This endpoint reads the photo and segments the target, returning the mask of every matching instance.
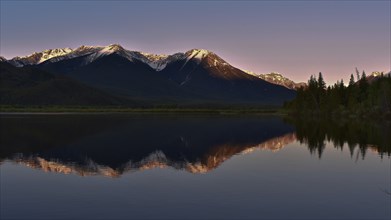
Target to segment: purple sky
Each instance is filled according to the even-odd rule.
[[[46,49],[66,47],[74,48],[83,45],[104,45],[119,43],[128,49],[154,53],[163,53],[168,54],[186,51],[193,48],[201,48],[211,50],[236,67],[259,73],[267,73],[275,70],[296,81],[306,81],[311,74],[323,73],[328,84],[343,78],[346,83],[356,67],[369,73],[373,71],[390,71],[390,25],[391,1],[273,1],[192,1],[188,2],[170,1],[57,1],[1,1],[0,30],[0,55],[9,58],[26,55]]]

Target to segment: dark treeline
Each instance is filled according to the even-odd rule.
[[[391,156],[391,125],[389,121],[377,122],[370,120],[328,120],[327,118],[319,119],[312,118],[305,120],[291,117],[293,118],[286,118],[286,120],[289,124],[293,124],[296,128],[296,136],[299,142],[306,144],[312,154],[317,154],[320,158],[325,150],[327,141],[333,143],[333,146],[342,150],[348,150],[353,158],[364,158],[368,150],[376,151],[381,157],[386,156]]]
[[[318,76],[319,77],[313,76],[309,79],[307,87],[298,89],[296,98],[293,101],[285,103],[284,107],[292,114],[301,115],[320,115],[362,117],[384,117],[391,118],[391,78],[389,73],[386,77],[382,73],[375,78],[372,76],[368,78],[363,70],[361,75],[356,68],[356,82],[353,74],[352,74],[348,85],[346,86],[342,80],[327,88],[321,72]]]

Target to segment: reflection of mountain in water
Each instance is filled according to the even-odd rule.
[[[135,162],[131,161],[116,169],[106,166],[99,165],[89,158],[86,158],[83,165],[72,162],[63,162],[57,159],[53,159],[47,160],[38,156],[30,156],[26,157],[21,154],[13,156],[12,160],[18,163],[34,168],[43,170],[46,172],[55,172],[67,174],[74,173],[82,176],[97,175],[101,175],[113,177],[117,177],[126,172],[141,171],[156,168],[164,168],[171,167],[175,169],[184,170],[193,173],[205,173],[214,169],[233,156],[238,154],[247,153],[257,150],[269,150],[276,151],[281,149],[286,145],[295,141],[296,138],[293,132],[279,137],[274,138],[254,146],[240,146],[222,145],[214,147],[208,154],[204,155],[195,162],[187,161],[184,157],[182,160],[174,161],[168,159],[162,151],[155,151],[140,161]]]
[[[86,116],[28,117],[17,119],[13,118],[2,118],[1,128],[8,131],[1,135],[3,146],[0,158],[13,160],[34,167],[49,171],[65,173],[77,173],[81,175],[97,175],[117,176],[129,171],[142,170],[158,167],[170,167],[194,173],[204,173],[215,168],[234,155],[251,151],[255,149],[265,149],[276,150],[295,140],[293,127],[283,123],[281,119],[270,117],[255,117],[251,118],[239,117],[181,117],[177,118],[164,116],[133,117],[116,115],[117,116]]]

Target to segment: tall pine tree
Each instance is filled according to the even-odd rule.
[[[355,83],[353,74],[351,74],[349,82],[349,87],[353,86]]]

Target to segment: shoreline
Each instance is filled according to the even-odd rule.
[[[0,115],[61,115],[84,114],[149,114],[205,114],[228,115],[236,115],[240,114],[251,115],[286,115],[279,109],[248,109],[242,108],[238,109],[220,108],[216,109],[210,108],[125,108],[121,109],[111,108],[57,108],[7,108],[5,109],[0,109]]]

